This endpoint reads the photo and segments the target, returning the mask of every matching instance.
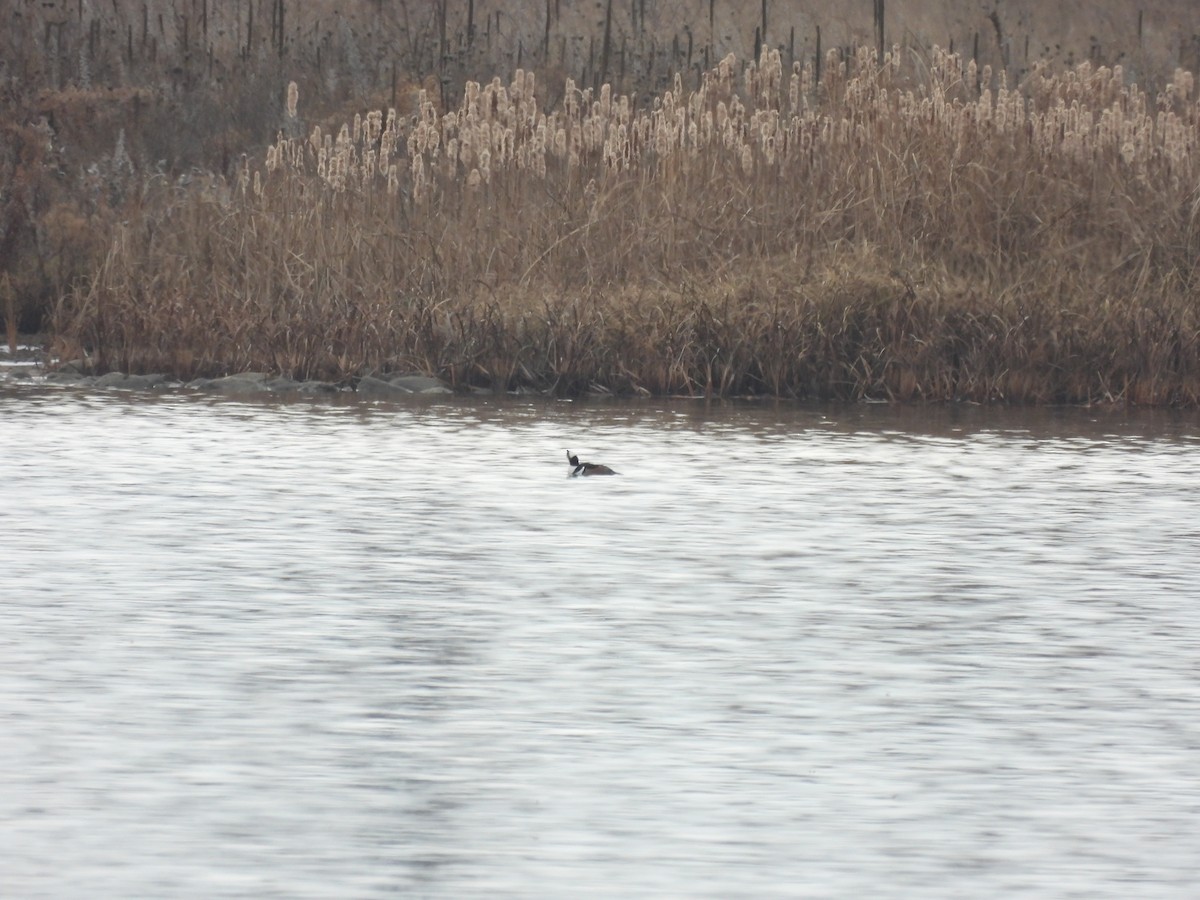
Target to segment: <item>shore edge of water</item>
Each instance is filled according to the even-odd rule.
[[[40,386],[161,393],[184,392],[230,396],[274,395],[280,398],[307,399],[360,398],[374,401],[415,397],[457,396],[461,397],[501,395],[552,398],[562,396],[553,390],[528,387],[498,391],[491,387],[455,385],[441,378],[418,372],[378,372],[353,375],[338,381],[297,380],[285,375],[256,371],[239,372],[217,377],[185,379],[166,373],[127,373],[116,371],[95,374],[86,360],[59,361],[53,358],[43,335],[21,335],[15,353],[6,345],[0,346],[0,386]],[[1123,397],[1096,398],[1086,402],[1040,402],[995,400],[983,401],[969,397],[909,400],[886,397],[865,396],[841,403],[873,405],[952,405],[985,406],[1170,409],[1185,410],[1198,408],[1185,403],[1138,403]],[[576,399],[605,400],[644,399],[709,399],[804,402],[803,398],[758,394],[713,396],[702,393],[671,393],[656,395],[643,391],[624,393],[597,384],[572,395]]]
[[[0,385],[44,384],[60,386],[139,391],[192,391],[227,395],[272,394],[314,398],[344,394],[353,394],[380,399],[417,395],[443,395],[456,393],[452,387],[441,379],[418,373],[386,373],[368,374],[336,382],[312,380],[300,381],[284,376],[261,372],[242,372],[214,378],[199,378],[185,381],[163,373],[129,374],[115,371],[97,375],[89,372],[84,361],[54,362],[37,344],[37,338],[31,337],[20,342],[14,354],[7,346],[0,350]]]

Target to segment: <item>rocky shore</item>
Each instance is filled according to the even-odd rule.
[[[454,390],[441,379],[421,374],[370,374],[347,379],[341,382],[297,381],[287,377],[258,372],[239,373],[217,378],[201,378],[184,382],[164,374],[129,374],[114,372],[97,375],[88,373],[85,365],[79,362],[53,364],[46,360],[43,352],[35,346],[21,344],[14,355],[6,346],[0,350],[0,384],[43,384],[137,391],[192,391],[228,395],[276,394],[303,397],[318,397],[339,394],[350,394],[377,399],[397,398],[406,396],[452,394]]]

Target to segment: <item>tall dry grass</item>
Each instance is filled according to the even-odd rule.
[[[924,56],[895,49],[881,59],[871,50],[826,56],[819,85],[809,65],[785,71],[776,50],[744,65],[730,56],[696,81],[644,100],[565,84],[561,106],[542,110],[533,73],[518,71],[512,83],[467,84],[459,107],[443,112],[426,96],[412,116],[373,110],[331,133],[302,124],[303,99],[288,93],[285,128],[260,165],[248,159],[234,178],[181,187],[161,179],[143,183],[137,211],[118,227],[100,272],[64,297],[53,324],[64,345],[90,348],[100,367],[196,374],[263,368],[298,377],[340,378],[379,369],[422,369],[463,385],[660,393],[766,394],[809,397],[1197,404],[1200,399],[1200,322],[1196,302],[1200,253],[1200,110],[1191,73],[1180,71],[1168,89],[1149,97],[1115,68],[1036,69],[1019,87],[941,49]]]

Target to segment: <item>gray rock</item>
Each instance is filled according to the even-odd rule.
[[[357,384],[356,390],[360,395],[369,396],[396,396],[413,394],[412,390],[400,385],[394,385],[390,382],[374,376],[367,375],[362,377]]]
[[[269,390],[267,382],[268,376],[262,373],[241,373],[212,380],[206,388],[225,394],[238,394],[259,393]]]
[[[296,392],[303,396],[316,396],[324,394],[333,394],[338,392],[338,386],[329,382],[315,381],[306,381],[295,384],[295,388]]]
[[[413,393],[430,394],[446,394],[453,393],[452,389],[438,378],[422,375],[401,375],[389,378],[387,382],[394,387],[398,387]]]
[[[119,386],[133,390],[149,390],[163,386],[168,383],[169,379],[165,375],[156,373],[151,374],[137,375],[129,375],[125,381]]]
[[[359,379],[357,389],[358,393],[368,396],[400,396],[416,394],[453,394],[452,389],[441,380],[433,377],[417,374],[381,377],[366,375]]]
[[[61,370],[48,373],[45,377],[46,382],[54,384],[78,384],[84,382],[84,377],[76,371]]]
[[[148,390],[168,382],[167,376],[160,374],[128,375],[118,372],[111,372],[95,378],[94,386],[101,388],[114,388],[130,390]]]

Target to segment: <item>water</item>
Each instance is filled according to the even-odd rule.
[[[637,897],[1194,897],[1200,885],[1200,425],[1194,415],[1054,411],[834,409],[668,403],[629,405],[463,400],[393,405],[261,403],[24,389],[0,394],[0,894],[6,897]],[[618,478],[567,479],[566,448],[621,471]]]

